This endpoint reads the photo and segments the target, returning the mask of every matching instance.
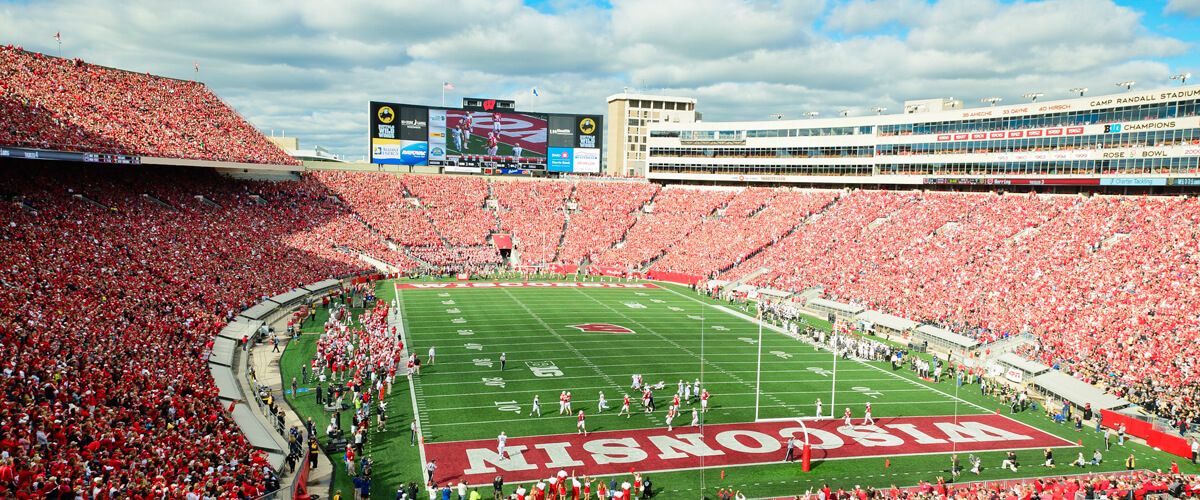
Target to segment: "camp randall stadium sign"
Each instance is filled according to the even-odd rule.
[[[427,459],[437,461],[437,482],[466,480],[473,484],[485,484],[501,474],[507,482],[529,481],[552,476],[560,470],[594,476],[624,474],[632,470],[645,473],[717,467],[729,468],[781,462],[786,452],[786,440],[793,436],[802,444],[806,427],[814,461],[997,450],[1016,450],[1076,446],[1071,442],[998,414],[989,415],[881,418],[872,426],[845,426],[841,419],[775,421],[752,423],[709,425],[701,427],[680,426],[670,433],[664,428],[595,432],[586,435],[572,434],[508,438],[504,456],[498,454],[495,440],[425,443]]]

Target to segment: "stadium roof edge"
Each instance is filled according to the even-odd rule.
[[[698,101],[694,98],[688,97],[671,96],[655,94],[647,94],[623,92],[608,96],[605,102],[611,102],[622,99],[632,99],[655,100],[690,103],[694,104]]]

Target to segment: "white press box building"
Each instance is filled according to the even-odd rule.
[[[961,101],[938,99],[905,103],[905,113],[836,118],[739,122],[649,123],[647,178],[654,181],[711,184],[755,182],[773,184],[912,185],[1157,186],[1200,187],[1200,85],[1002,106],[963,109]]]

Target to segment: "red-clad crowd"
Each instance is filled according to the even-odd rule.
[[[399,177],[392,174],[340,172],[325,171],[313,173],[314,177],[343,202],[368,226],[386,238],[402,246],[433,246],[442,244],[435,229],[416,202],[406,195],[405,188]]]
[[[9,45],[0,47],[0,144],[41,149],[125,154],[170,158],[287,165],[298,164],[201,83],[179,80],[109,68],[74,60],[51,57]]]
[[[654,184],[631,182],[580,182],[576,186],[573,198],[578,211],[570,215],[559,258],[560,262],[577,263],[586,258],[594,258],[620,240],[635,221],[635,212],[658,194],[659,188]]]
[[[487,237],[497,228],[498,224],[495,214],[485,209],[485,200],[489,197],[490,183],[481,177],[461,176],[406,175],[401,178],[407,192],[420,200],[424,209],[424,215],[430,220],[440,236],[451,246],[478,246],[487,244]]]
[[[918,320],[936,321],[986,341],[1026,331],[1042,340],[1035,356],[1086,381],[1104,385],[1175,418],[1199,418],[1196,388],[1200,378],[1200,328],[1195,321],[1200,304],[1200,200],[1183,197],[1106,197],[858,191],[845,195],[812,223],[722,276],[733,280],[765,266],[772,271],[755,279],[755,283],[789,289],[822,286],[827,297],[864,304]]]
[[[725,205],[735,193],[729,190],[665,189],[656,196],[650,213],[641,214],[627,233],[622,244],[599,255],[595,260],[598,264],[616,266],[621,268],[640,267],[663,254],[673,244],[677,242],[699,225],[719,207]]]
[[[776,241],[805,220],[810,215],[831,202],[836,197],[833,191],[790,191],[759,189],[750,189],[738,193],[730,202],[720,217],[706,218],[689,232],[685,238],[673,244],[670,251],[654,265],[654,269],[703,276],[728,269],[738,264],[744,259]]]
[[[527,263],[555,262],[565,222],[565,200],[571,196],[572,184],[560,181],[532,182],[493,182],[493,191],[499,205],[500,230],[509,232],[514,239],[515,250],[519,252],[521,261]]]
[[[361,265],[326,258],[282,242],[287,235],[309,228],[338,213],[311,182],[292,182],[274,186],[233,181],[199,169],[48,167],[22,164],[0,175],[0,192],[16,195],[21,202],[1,204],[0,249],[0,366],[0,456],[0,498],[76,497],[115,498],[181,497],[188,492],[221,497],[256,496],[264,491],[268,473],[263,455],[251,448],[216,398],[217,392],[207,370],[201,369],[214,336],[233,315],[265,297],[333,276],[365,271]],[[268,203],[258,204],[250,195],[259,193]]]

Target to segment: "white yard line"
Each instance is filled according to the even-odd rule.
[[[977,404],[962,399],[935,388],[921,384],[907,378],[885,370],[873,365],[860,360],[854,359],[853,361],[865,366],[915,386],[924,388],[965,404],[978,409],[986,413],[992,413],[991,411]],[[726,313],[752,323],[755,321],[752,317],[726,307],[712,304],[708,304],[698,299],[686,295],[669,288],[663,287],[662,289],[679,296],[687,299],[722,311]],[[787,332],[780,328],[767,323],[763,323],[764,327],[781,334],[787,335]]]
[[[420,459],[420,474],[424,475],[428,463],[425,448],[424,432],[416,396],[416,390],[412,376],[406,376],[410,390],[410,397],[413,410],[413,417],[417,424],[418,444]],[[392,319],[388,319],[391,326],[396,327],[406,348],[410,350],[412,347],[407,336],[406,325],[406,321],[403,314],[403,304],[402,293],[397,289],[396,296],[398,303],[394,316],[400,320]]]

